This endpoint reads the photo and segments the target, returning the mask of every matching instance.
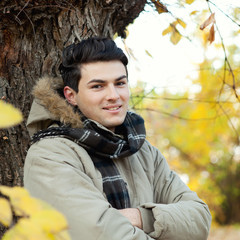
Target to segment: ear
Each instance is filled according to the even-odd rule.
[[[66,99],[71,105],[76,106],[77,104],[76,97],[77,93],[71,88],[69,86],[65,86],[64,89],[64,95]]]

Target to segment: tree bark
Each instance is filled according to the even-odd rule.
[[[31,90],[36,80],[42,75],[47,74],[54,76],[58,75],[58,69],[61,59],[61,54],[63,47],[87,37],[95,35],[100,36],[112,37],[116,33],[123,37],[125,28],[130,23],[136,18],[143,9],[146,1],[142,0],[129,1],[125,0],[115,1],[110,0],[66,1],[45,1],[41,0],[37,1],[5,1],[0,1],[0,97],[11,103],[22,111],[24,116],[24,121],[21,125],[5,130],[0,130],[0,184],[11,186],[23,184],[23,168],[24,160],[28,146],[29,138],[25,125],[26,121],[32,101]]]
[[[31,91],[37,79],[45,74],[57,76],[63,47],[89,36],[102,36],[112,38],[115,33],[122,37],[125,37],[125,27],[134,20],[139,14],[143,10],[146,0],[121,0],[117,1],[109,0],[73,0],[69,1],[45,0],[22,0],[18,1],[12,0],[2,0],[0,3],[0,99],[4,100],[11,103],[22,111],[25,120],[18,126],[3,130],[0,130],[0,184],[10,186],[23,185],[23,166],[30,139],[26,127],[26,122],[32,101]],[[0,237],[5,230],[0,225]]]
[[[0,130],[0,184],[11,186],[18,185],[23,185],[23,166],[29,142],[29,136],[25,125],[32,101],[31,90],[38,78],[45,74],[57,76],[63,47],[89,36],[99,36],[112,37],[116,32],[120,36],[125,37],[125,27],[134,20],[139,14],[143,10],[146,0],[121,0],[117,1],[109,0],[85,0],[77,1],[37,0],[38,1],[27,0],[15,1],[3,0],[0,3],[0,98],[11,103],[22,111],[25,120],[18,126],[3,130]]]

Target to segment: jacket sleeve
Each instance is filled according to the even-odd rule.
[[[91,178],[87,172],[91,167],[85,169],[83,162],[88,160],[92,164],[88,154],[82,149],[81,159],[79,159],[79,146],[67,139],[53,138],[55,139],[44,139],[32,145],[29,150],[25,161],[24,172],[24,186],[30,192],[32,196],[39,198],[49,203],[65,215],[69,224],[69,230],[72,240],[87,239],[96,240],[129,240],[133,239],[138,240],[152,240],[153,238],[148,235],[142,230],[132,226],[130,222],[115,209],[111,207],[101,191],[95,186],[98,181],[100,185],[102,181],[100,174],[96,179]],[[94,165],[92,167],[94,172]]]
[[[144,229],[149,235],[155,239],[188,240],[207,240],[211,222],[211,215],[207,205],[201,200],[199,198],[196,193],[190,190],[189,188],[180,178],[175,172],[170,170],[168,165],[165,159],[162,155],[156,148],[149,146],[151,149],[151,153],[155,161],[154,187],[155,201],[154,203],[146,203],[139,207],[142,217]]]

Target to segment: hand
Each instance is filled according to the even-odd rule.
[[[128,208],[119,210],[118,211],[130,221],[132,225],[141,229],[142,229],[142,220],[140,211],[136,208]]]

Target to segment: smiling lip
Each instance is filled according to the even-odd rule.
[[[116,111],[120,109],[122,107],[120,106],[114,106],[112,107],[108,107],[102,108],[105,110],[112,111]]]

